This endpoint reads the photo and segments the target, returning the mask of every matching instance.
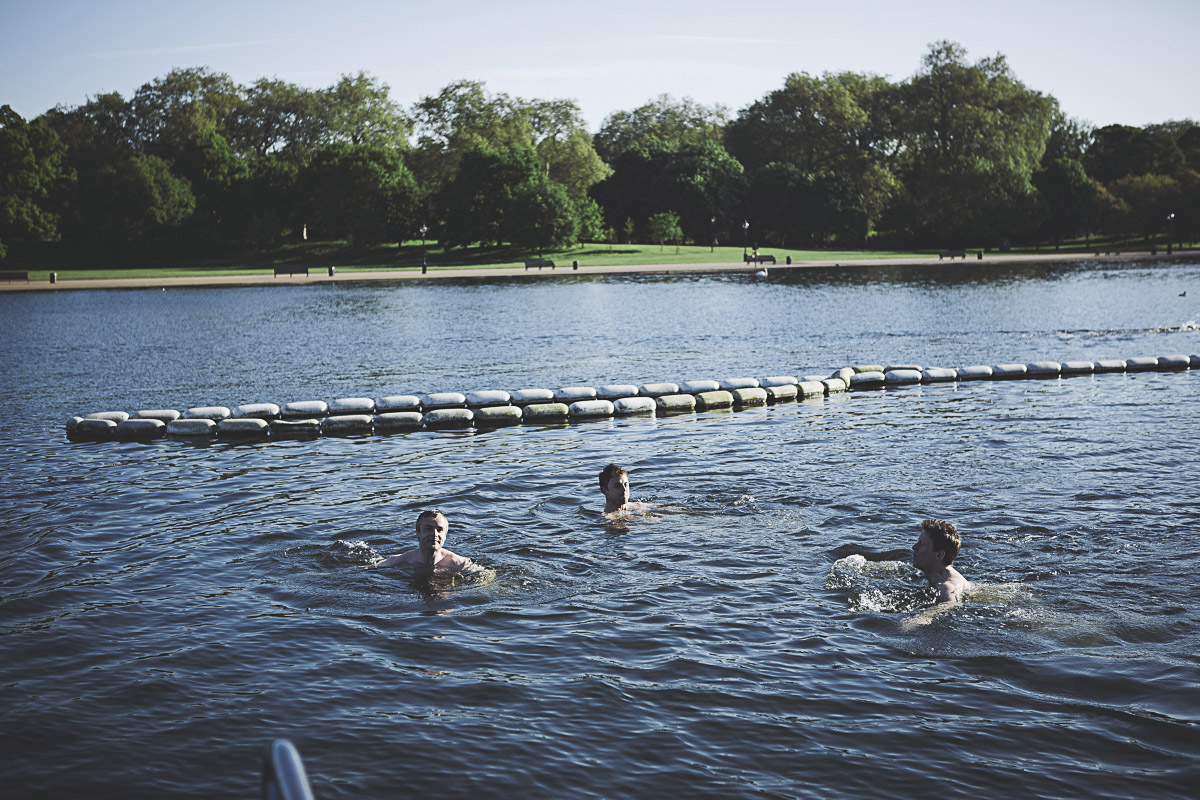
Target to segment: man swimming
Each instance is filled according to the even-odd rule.
[[[937,591],[937,602],[960,602],[971,585],[956,569],[951,566],[961,547],[961,537],[954,524],[941,520],[925,520],[921,523],[922,531],[913,548],[913,564],[924,573],[931,586]]]
[[[650,508],[649,504],[638,502],[629,502],[630,486],[627,471],[614,463],[609,463],[599,475],[599,486],[605,498],[605,505],[603,513],[608,514],[619,512],[645,512]]]
[[[372,565],[377,568],[399,565],[426,566],[438,572],[446,572],[455,573],[476,566],[471,559],[456,554],[443,548],[448,530],[448,520],[440,510],[425,510],[418,516],[415,527],[418,540],[418,547],[400,554],[392,555]]]

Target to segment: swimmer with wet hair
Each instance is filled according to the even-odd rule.
[[[426,566],[438,572],[456,573],[476,566],[471,559],[455,554],[444,548],[449,525],[446,515],[439,510],[425,510],[418,516],[415,527],[419,546],[400,554],[392,555],[372,565],[377,568],[399,565],[418,566]]]
[[[955,525],[943,520],[924,520],[921,524],[922,532],[913,547],[913,564],[924,573],[931,586],[937,591],[938,602],[960,602],[971,585],[952,565],[961,548],[961,537]]]
[[[599,487],[605,498],[604,513],[611,513],[628,509],[633,505],[629,503],[630,486],[627,471],[614,463],[610,463],[599,473]]]

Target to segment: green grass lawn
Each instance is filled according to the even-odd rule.
[[[423,252],[431,270],[473,269],[495,267],[522,267],[525,259],[533,257],[526,251],[508,247],[480,246],[444,251],[434,243],[427,243],[423,251],[420,240],[363,248],[349,248],[345,242],[308,242],[284,245],[270,251],[196,259],[186,263],[168,262],[158,266],[114,267],[82,269],[35,267],[29,271],[31,281],[47,282],[51,271],[57,272],[57,280],[260,275],[272,275],[275,265],[307,266],[315,276],[335,265],[338,273],[392,270],[410,271],[420,269]],[[577,259],[582,266],[608,266],[694,264],[742,264],[743,248],[739,246],[710,248],[706,246],[596,243],[546,253],[542,256],[568,268]],[[806,250],[782,248],[761,248],[762,255],[773,255],[781,265],[790,256],[794,262],[819,261],[851,262],[866,259],[886,259],[936,256],[938,251],[842,250]],[[1077,240],[1061,247],[1013,248],[1010,254],[1088,253],[1096,248]],[[972,257],[977,248],[966,251]]]

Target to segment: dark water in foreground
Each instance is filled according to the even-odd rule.
[[[0,775],[5,797],[248,797],[256,795],[261,745],[279,735],[300,747],[318,797],[918,797],[1193,797],[1200,780],[1200,628],[1198,471],[1200,372],[1154,373],[910,388],[739,412],[476,433],[430,433],[246,445],[68,444],[62,424],[74,412],[456,390],[816,373],[851,363],[910,362],[942,366],[1200,353],[1200,264],[901,269],[642,279],[570,277],[554,281],[0,295],[6,342],[0,398],[8,412],[0,446]],[[905,562],[920,518],[954,519],[966,536],[959,567],[980,586],[966,605],[918,625],[927,596]],[[450,547],[489,568],[484,578],[445,585],[361,567],[409,545],[416,511],[436,504],[451,516]],[[653,518],[614,523],[599,516],[594,474],[611,459],[630,467],[634,498],[671,506]]]

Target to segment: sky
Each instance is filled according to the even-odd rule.
[[[855,0],[851,2],[796,0],[441,0],[418,2],[279,0],[0,0],[0,101],[30,119],[57,105],[78,106],[99,93],[116,92],[129,99],[139,87],[177,68],[206,67],[245,85],[266,76],[317,89],[334,85],[342,75],[364,72],[389,85],[392,99],[405,108],[459,79],[484,81],[488,90],[528,99],[573,99],[594,133],[610,112],[633,109],[663,93],[737,111],[782,86],[788,73],[866,72],[901,81],[916,73],[931,43],[946,39],[963,45],[971,62],[1001,53],[1026,87],[1055,96],[1066,114],[1097,126],[1117,123],[1137,126],[1187,118],[1200,121],[1200,70],[1194,49],[1200,30],[1200,0],[991,0]]]

